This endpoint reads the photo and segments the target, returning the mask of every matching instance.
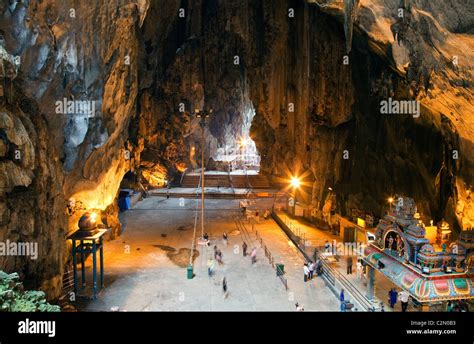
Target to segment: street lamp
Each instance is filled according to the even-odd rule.
[[[200,120],[201,132],[201,199],[202,203],[201,210],[201,227],[202,233],[201,237],[205,236],[204,235],[204,211],[205,197],[204,193],[205,183],[205,179],[204,181],[205,176],[204,172],[205,172],[204,160],[205,160],[204,156],[205,142],[205,131],[206,119],[209,118],[212,113],[212,108],[208,111],[203,110],[195,109],[196,117]]]
[[[298,177],[292,176],[289,182],[291,188],[292,186],[295,191],[300,187],[301,183],[300,179]],[[277,191],[274,196],[274,202],[273,200],[272,210],[274,210],[274,208],[276,201],[278,193]],[[292,195],[287,191],[285,191],[282,196],[289,194],[291,197]]]
[[[296,177],[292,177],[290,183],[292,187],[296,189],[299,188],[300,184],[301,184],[300,180]]]
[[[390,205],[390,210],[392,210],[392,204],[394,200],[393,197],[390,197],[388,200],[388,201]]]

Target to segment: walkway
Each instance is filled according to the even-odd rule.
[[[149,197],[140,202],[132,209],[122,214],[124,231],[119,238],[105,243],[105,266],[106,288],[101,291],[96,301],[80,300],[79,309],[90,311],[104,311],[115,309],[133,311],[152,311],[193,310],[262,311],[266,310],[283,311],[295,311],[295,301],[303,304],[307,310],[329,311],[339,309],[338,301],[320,279],[304,284],[302,276],[303,256],[295,249],[273,220],[267,220],[256,227],[264,241],[278,260],[285,264],[289,288],[287,292],[264,254],[249,226],[245,234],[236,227],[235,218],[240,216],[239,200],[206,200],[206,230],[210,235],[211,247],[197,245],[197,256],[194,262],[195,278],[186,279],[186,267],[189,261],[193,230],[196,200],[186,199],[183,205],[178,198]],[[212,256],[212,245],[217,245],[223,252],[224,266],[215,266],[215,275],[210,279],[207,274],[207,259]],[[256,264],[252,265],[249,257],[243,257],[241,249],[242,240],[250,235],[249,247],[258,246],[258,259]],[[254,206],[263,209],[269,209],[272,199],[258,199]],[[228,279],[229,296],[223,297],[221,282],[223,275]],[[229,234],[229,245],[225,246],[221,238],[224,231]],[[90,258],[87,262],[87,270],[90,275]],[[196,235],[201,236],[200,225]]]
[[[298,219],[290,216],[284,212],[280,211],[276,213],[280,218],[292,231],[295,235],[299,236],[305,240],[305,245],[304,250],[309,257],[313,257],[314,250],[317,248],[322,251],[327,240],[331,245],[336,244],[338,248],[333,251],[336,255],[329,257],[331,266],[339,271],[356,289],[360,291],[362,295],[367,295],[367,278],[357,276],[356,269],[357,256],[352,254],[353,266],[353,274],[347,274],[347,263],[348,253],[352,252],[353,247],[344,247],[341,238],[326,231],[319,230],[315,227],[310,225],[307,221]],[[375,292],[376,300],[372,303],[376,306],[379,306],[380,302],[384,302],[384,311],[401,311],[401,307],[399,302],[392,310],[388,304],[388,291],[396,285],[376,270],[376,279]],[[414,310],[410,304],[409,310]]]

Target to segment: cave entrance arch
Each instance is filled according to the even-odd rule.
[[[260,156],[255,143],[250,136],[250,130],[253,119],[255,115],[255,110],[252,103],[249,100],[241,110],[240,115],[241,119],[238,126],[229,126],[226,130],[225,141],[222,145],[218,146],[216,153],[212,158],[217,162],[221,162],[225,164],[229,172],[240,173],[238,172],[251,173],[258,173],[260,168]]]

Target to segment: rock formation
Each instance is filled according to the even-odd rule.
[[[462,0],[154,0],[127,1],[103,0],[88,3],[72,0],[4,1],[0,7],[1,84],[0,131],[0,240],[38,241],[42,253],[36,262],[22,257],[0,257],[0,263],[6,272],[19,272],[31,286],[47,291],[50,298],[59,296],[63,267],[68,258],[65,235],[76,229],[79,216],[86,210],[100,211],[103,221],[119,233],[116,198],[124,174],[139,172],[153,186],[158,186],[189,168],[199,166],[201,131],[193,110],[213,108],[206,130],[205,156],[213,159],[238,146],[238,140],[250,134],[261,156],[261,171],[272,176],[303,175],[307,186],[299,196],[322,214],[329,187],[333,188],[337,211],[346,215],[354,209],[381,215],[388,197],[400,193],[414,198],[425,220],[448,220],[458,231],[474,224],[474,206],[471,192],[474,170],[474,131],[472,75],[474,6]],[[389,99],[420,101],[420,115],[381,114],[381,102]]]

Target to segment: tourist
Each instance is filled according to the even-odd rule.
[[[218,260],[217,259],[218,249],[216,244],[214,247],[214,259]]]
[[[398,295],[400,299],[402,310],[402,312],[406,312],[408,307],[409,294],[404,290],[402,290]]]
[[[352,269],[353,261],[352,256],[348,256],[347,259],[347,274],[352,274]]]
[[[467,302],[464,299],[459,301],[459,308],[461,312],[469,312],[469,307]]]
[[[206,246],[210,246],[210,242],[208,233],[204,233],[203,237],[204,243]]]
[[[219,250],[218,253],[218,261],[219,265],[223,265],[224,264],[223,261],[223,255],[221,250]]]
[[[318,259],[316,265],[316,271],[318,276],[321,276],[323,271],[322,270],[322,263],[321,259]]]
[[[309,277],[309,271],[308,264],[306,263],[304,263],[304,269],[303,267],[304,277],[304,282],[307,282]]]
[[[223,235],[223,241],[225,246],[227,246],[228,242],[228,236],[226,232],[224,232]]]
[[[243,252],[243,256],[246,257],[247,253],[247,249],[248,247],[246,242],[243,242],[242,247]]]
[[[270,213],[266,208],[263,214],[264,219],[266,220],[270,217]]]
[[[397,302],[397,300],[398,294],[395,288],[391,288],[389,292],[389,304],[391,308],[395,308],[394,307]]]
[[[223,297],[224,299],[227,298],[228,292],[227,282],[226,277],[223,277],[222,284],[223,293]]]
[[[257,249],[255,246],[252,250],[251,255],[251,260],[252,264],[255,264],[256,263]]]
[[[449,302],[448,300],[447,307],[446,311],[449,312],[453,312],[453,304],[450,300]]]
[[[325,251],[326,253],[330,253],[330,248],[331,246],[328,240],[326,240],[325,244],[324,248],[325,246]]]
[[[345,300],[344,289],[341,289],[340,296],[339,294],[340,306],[340,310],[341,312],[345,312],[346,310],[346,305]]]
[[[297,311],[304,311],[304,307],[302,305],[298,305],[300,304],[298,303],[295,304],[296,310]]]
[[[308,266],[309,270],[309,279],[312,280],[313,278],[313,276],[315,268],[315,264],[311,261],[310,261]]]
[[[363,268],[361,260],[359,259],[356,264],[356,271],[357,277],[358,279],[362,279],[363,273]]]
[[[213,272],[214,264],[214,260],[211,258],[209,258],[207,263],[208,269],[208,276],[211,277]]]

